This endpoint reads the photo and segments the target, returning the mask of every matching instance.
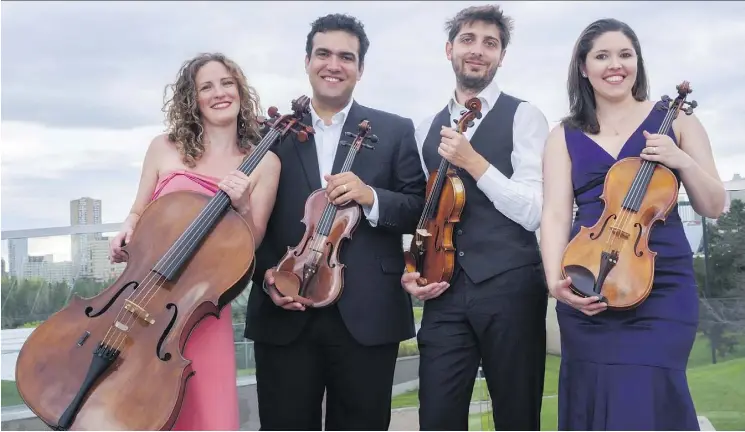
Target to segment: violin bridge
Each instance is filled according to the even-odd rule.
[[[155,323],[154,319],[150,315],[145,309],[134,303],[130,300],[128,298],[125,302],[124,308],[128,311],[132,313],[136,317],[151,325]]]
[[[630,234],[627,232],[619,228],[615,227],[610,227],[611,232],[618,236],[619,237],[625,240],[629,238],[630,238]]]

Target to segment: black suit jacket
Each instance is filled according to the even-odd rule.
[[[364,345],[395,343],[415,337],[411,298],[399,283],[404,269],[402,235],[413,233],[423,211],[426,183],[419,158],[412,120],[366,107],[353,102],[344,125],[341,139],[350,142],[354,139],[345,137],[346,132],[358,133],[358,124],[365,119],[369,120],[373,133],[379,138],[373,149],[362,147],[350,169],[364,182],[377,192],[379,215],[377,227],[372,227],[360,208],[360,224],[340,251],[340,261],[347,266],[344,275],[344,289],[337,305],[348,330],[357,341]],[[276,265],[290,247],[296,246],[307,229],[302,222],[306,200],[313,191],[322,188],[314,139],[300,143],[292,134],[273,147],[282,164],[276,202],[262,243],[257,252],[255,272],[247,309],[245,337],[254,341],[276,344],[287,344],[299,335],[312,311],[288,311],[276,306],[262,288],[265,271]],[[339,173],[350,146],[339,146],[333,164],[333,174]],[[305,115],[304,123],[311,126],[311,115]]]

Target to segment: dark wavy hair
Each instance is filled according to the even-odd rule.
[[[500,7],[496,5],[485,5],[483,6],[473,6],[463,9],[453,18],[448,20],[445,25],[445,29],[448,34],[448,41],[452,43],[464,25],[472,24],[473,22],[480,21],[490,24],[494,24],[499,28],[501,41],[501,50],[504,50],[509,45],[511,38],[511,34],[514,29],[514,20],[510,17],[504,14]]]
[[[205,149],[203,139],[204,130],[198,104],[196,81],[196,74],[204,65],[212,61],[220,62],[226,67],[238,84],[240,103],[240,107],[237,125],[238,141],[238,146],[242,151],[247,152],[261,139],[258,120],[260,113],[260,104],[258,95],[255,89],[248,85],[246,78],[240,67],[234,62],[221,53],[203,53],[185,62],[178,73],[175,83],[167,85],[164,92],[164,103],[163,110],[166,114],[166,119],[168,139],[175,143],[186,166],[193,168],[203,154]],[[168,89],[172,91],[172,96],[167,98]]]
[[[649,84],[639,41],[634,31],[625,23],[614,19],[609,18],[595,21],[583,30],[574,47],[571,61],[569,67],[567,87],[570,109],[570,114],[561,121],[563,126],[581,130],[591,134],[597,134],[600,130],[596,112],[596,105],[594,89],[588,79],[581,76],[582,67],[586,64],[587,56],[597,38],[605,33],[613,31],[619,31],[629,38],[637,56],[637,73],[636,80],[632,88],[632,94],[636,101],[643,101],[648,99],[648,92]]]

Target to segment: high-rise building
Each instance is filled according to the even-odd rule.
[[[71,251],[74,274],[78,277],[92,277],[93,273],[90,245],[95,240],[99,240],[103,237],[101,233],[93,234],[77,234],[71,236]],[[87,197],[83,197],[79,199],[70,201],[70,223],[72,226],[79,225],[96,225],[102,223],[101,214],[101,201]]]
[[[21,279],[23,276],[24,263],[28,261],[28,238],[21,238],[19,239],[8,239],[8,246],[9,270],[10,275]]]

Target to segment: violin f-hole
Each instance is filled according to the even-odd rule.
[[[615,214],[611,214],[604,222],[600,230],[597,234],[593,233],[590,233],[590,239],[595,240],[601,236],[611,218],[615,219],[616,215]]]

